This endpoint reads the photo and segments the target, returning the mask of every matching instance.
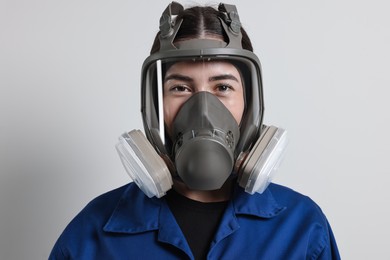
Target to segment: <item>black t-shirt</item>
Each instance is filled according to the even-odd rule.
[[[217,202],[205,203],[193,200],[181,195],[172,189],[167,193],[166,198],[169,206],[188,243],[191,249],[195,259],[206,259],[209,248],[219,224],[227,204],[227,201],[221,202]]]

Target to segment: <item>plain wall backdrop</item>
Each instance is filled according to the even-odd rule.
[[[142,62],[148,55],[161,13],[170,1],[70,0],[64,1],[34,0],[0,0],[0,259],[46,259],[54,243],[69,221],[92,199],[100,194],[127,183],[129,178],[124,170],[114,147],[120,134],[135,128],[142,129],[140,110],[140,74]],[[268,1],[232,0],[237,6],[242,22],[252,39],[256,53],[262,62],[265,96],[265,123],[280,126],[288,130],[290,141],[286,157],[274,181],[308,195],[320,205],[331,223],[343,259],[384,259],[388,257],[390,212],[389,203],[390,105],[389,101],[390,87],[389,67],[390,53],[390,30],[389,1],[335,0],[324,1],[302,0],[291,1],[285,0]],[[198,3],[218,4],[217,0]],[[196,2],[181,2],[188,6]]]

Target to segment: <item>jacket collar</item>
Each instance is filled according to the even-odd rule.
[[[169,230],[174,230],[169,228],[167,223],[175,223],[173,215],[170,212],[165,199],[149,198],[134,184],[130,184],[126,189],[111,216],[105,225],[103,230],[107,232],[128,233],[137,233],[155,230],[165,227]],[[283,211],[285,207],[278,204],[271,192],[269,188],[262,194],[256,193],[252,195],[248,194],[241,188],[237,184],[231,202],[226,210],[233,211],[228,214],[232,216],[243,215],[249,215],[261,218],[273,218]]]
[[[236,215],[250,215],[255,216],[261,218],[272,218],[278,215],[287,208],[286,207],[278,203],[275,199],[270,189],[267,188],[262,194],[256,193],[252,195],[247,193],[241,188],[237,184],[236,186],[232,201],[233,202],[234,210]]]

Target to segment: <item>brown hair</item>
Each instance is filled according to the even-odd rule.
[[[177,20],[184,19],[177,34],[175,38],[175,42],[183,40],[202,38],[209,37],[218,38],[222,39],[226,42],[228,42],[228,38],[221,24],[221,20],[218,18],[223,18],[223,14],[219,11],[211,7],[204,7],[196,6],[184,10],[177,16]],[[253,48],[250,39],[245,31],[241,26],[242,40],[242,48],[253,52]],[[150,54],[152,54],[159,51],[160,47],[160,43],[159,38],[160,33],[157,34],[154,40]]]

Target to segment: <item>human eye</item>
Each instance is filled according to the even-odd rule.
[[[224,83],[219,83],[221,84],[217,84],[215,88],[216,92],[221,93],[226,93],[230,91],[233,91],[234,90],[232,85]]]
[[[182,85],[174,85],[170,87],[169,90],[171,92],[191,92],[191,90],[188,86]]]
[[[177,83],[167,84],[164,87],[165,91],[164,92],[165,94],[163,95],[178,96],[176,97],[186,96],[192,93],[192,89],[190,85],[184,83],[176,82]]]

